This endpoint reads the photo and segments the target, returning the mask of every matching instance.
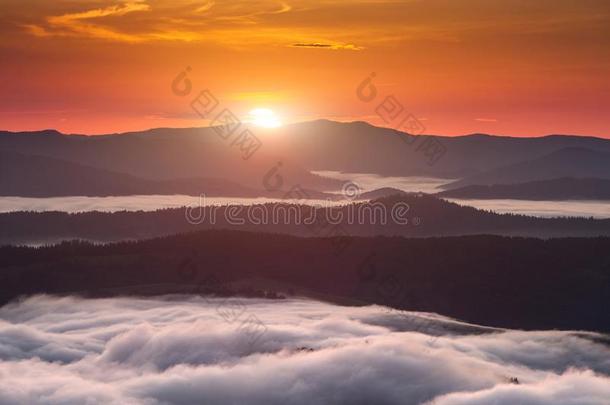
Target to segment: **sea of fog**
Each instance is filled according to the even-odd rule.
[[[133,196],[93,197],[75,196],[71,197],[36,198],[16,197],[0,197],[0,212],[31,211],[58,211],[71,213],[93,211],[107,212],[126,211],[153,211],[161,209],[189,206],[214,205],[246,205],[277,202],[289,202],[322,206],[335,205],[353,201],[349,198],[344,201],[328,201],[312,199],[286,200],[266,198],[205,197],[205,201],[200,201],[200,197],[184,195],[135,195]],[[447,199],[451,201],[460,204],[501,213],[511,213],[542,217],[567,217],[576,216],[581,217],[610,218],[610,203],[606,201],[537,201],[502,199],[490,200],[464,199]],[[320,171],[315,174],[348,182],[353,182],[361,193],[388,187],[410,192],[435,193],[441,191],[440,186],[453,180],[448,179],[425,177],[385,177],[373,174],[353,173],[345,173],[330,171]],[[339,194],[342,190],[330,190],[329,192]]]
[[[21,404],[314,404],[543,405],[608,405],[610,396],[610,347],[600,342],[608,338],[594,333],[562,331],[530,332],[479,327],[432,314],[398,311],[379,306],[346,307],[303,299],[272,300],[176,296],[152,299],[141,298],[85,299],[69,297],[34,296],[0,308],[0,404]]]
[[[381,176],[376,174],[358,173],[352,173],[333,171],[314,171],[311,173],[321,176],[337,180],[353,182],[359,187],[362,192],[367,192],[382,188],[392,188],[408,192],[436,193],[442,191],[439,187],[456,179],[450,179],[430,177],[412,176],[407,177],[389,176]],[[333,193],[333,190],[328,191]]]
[[[524,200],[502,199],[456,199],[446,199],[460,205],[471,206],[480,209],[493,211],[499,213],[509,213],[540,217],[577,217],[610,218],[610,201],[575,200],[559,201],[538,201]]]
[[[183,195],[134,195],[132,196],[88,197],[83,196],[40,198],[18,197],[0,197],[0,212],[32,211],[36,212],[53,211],[67,212],[71,213],[97,211],[102,212],[133,211],[152,211],[169,208],[177,208],[189,206],[234,205],[246,205],[282,202],[328,206],[341,204],[341,201],[307,200],[301,199],[297,200],[266,198],[206,197]]]
[[[471,206],[480,209],[489,210],[499,213],[511,213],[539,217],[581,217],[610,218],[610,201],[581,201],[577,200],[561,201],[539,201],[504,199],[491,199],[487,200],[477,199],[446,199],[461,205]],[[441,186],[456,180],[443,178],[427,177],[396,177],[362,173],[346,173],[334,171],[318,171],[313,173],[324,177],[353,182],[364,192],[387,187],[393,188],[407,192],[420,192],[432,194],[443,191]]]

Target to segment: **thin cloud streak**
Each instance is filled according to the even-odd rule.
[[[317,43],[296,43],[291,45],[292,47],[309,48],[316,48],[336,50],[351,50],[358,51],[364,49],[363,47],[360,47],[353,44],[339,44]]]
[[[140,36],[122,33],[99,25],[82,22],[88,20],[112,16],[122,16],[134,12],[150,10],[150,6],[141,0],[118,5],[84,11],[82,12],[47,17],[47,21],[49,29],[34,25],[26,25],[26,28],[33,34],[39,36],[50,36],[57,35],[61,36],[82,35],[97,38],[108,39],[129,42],[138,42],[142,40]]]

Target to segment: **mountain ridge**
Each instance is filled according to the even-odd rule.
[[[208,128],[214,128],[209,126],[202,127],[154,127],[137,130],[109,133],[95,134],[73,133],[64,133],[55,128],[45,128],[37,130],[13,131],[0,129],[0,135],[4,134],[11,135],[23,135],[43,133],[54,133],[58,135],[71,136],[99,137],[118,136],[134,134],[139,134],[157,130],[202,130]],[[475,132],[471,133],[456,135],[451,135],[435,134],[431,133],[421,134],[423,136],[431,136],[443,138],[489,137],[494,138],[529,139],[537,139],[558,137],[577,138],[586,138],[602,140],[610,140],[610,137],[606,137],[593,135],[565,134],[546,134],[533,136],[529,135],[506,135],[490,133]],[[308,121],[303,121],[287,124],[285,126],[290,126],[310,123],[323,122],[343,124],[362,124],[374,128],[395,130],[390,127],[377,126],[365,121],[360,120],[350,121],[338,121],[322,118]]]
[[[0,150],[9,150],[27,155],[37,155],[60,159],[96,168],[118,172],[149,180],[169,180],[181,178],[213,177],[220,178],[257,189],[270,186],[265,181],[275,168],[281,167],[280,175],[283,184],[279,188],[286,192],[296,185],[319,191],[340,190],[342,182],[315,176],[310,172],[328,170],[349,173],[370,173],[385,176],[425,176],[452,179],[471,179],[484,173],[542,158],[562,149],[571,148],[589,149],[598,153],[610,153],[610,139],[564,135],[525,138],[476,134],[454,137],[435,137],[431,135],[411,137],[389,128],[376,127],[364,122],[344,123],[326,120],[317,120],[271,129],[251,128],[260,142],[260,149],[248,159],[244,159],[242,151],[234,143],[236,138],[222,139],[212,127],[169,129],[159,128],[145,131],[93,136],[79,135],[62,135],[57,132],[0,133]],[[432,162],[426,148],[427,142],[439,142],[443,153]],[[560,168],[569,164],[571,156],[563,156],[551,175],[555,177],[566,177]],[[586,173],[588,177],[605,177],[605,171],[610,170],[610,162],[603,162],[599,172]]]
[[[437,196],[445,198],[478,199],[508,199],[561,201],[566,200],[610,200],[610,179],[588,178],[577,178],[565,177],[555,179],[506,184],[478,185],[468,185],[458,188],[453,188],[436,194]]]
[[[574,218],[541,218],[512,214],[499,214],[449,202],[431,195],[404,193],[371,201],[336,207],[315,208],[310,205],[283,203],[254,204],[251,208],[231,204],[215,208],[210,206],[166,209],[148,212],[138,211],[133,212],[121,211],[112,213],[96,212],[69,213],[59,212],[13,212],[0,214],[0,244],[13,244],[54,243],[61,240],[78,239],[107,242],[163,236],[200,230],[221,229],[255,231],[310,237],[334,234],[366,237],[379,235],[410,237],[455,236],[486,234],[545,238],[562,237],[587,237],[610,236],[610,219]],[[400,205],[408,207],[404,216],[407,222],[400,223],[391,217],[393,207]],[[301,219],[314,217],[317,221],[312,226],[296,220],[296,214],[291,214],[290,207],[295,207]],[[383,209],[387,219],[384,224],[375,210]],[[358,220],[350,221],[350,212],[356,213]],[[278,212],[276,223],[271,219],[274,212]],[[262,220],[261,213],[267,213],[267,220]],[[330,216],[341,219],[329,221]]]

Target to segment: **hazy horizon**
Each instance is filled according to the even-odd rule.
[[[16,133],[55,131],[63,135],[90,136],[121,135],[159,130],[204,129],[213,128],[209,125],[201,126],[187,126],[167,127],[163,126],[153,127],[144,127],[124,131],[112,132],[91,132],[87,133],[69,132],[63,132],[58,129],[53,127],[12,130],[0,128],[0,131]],[[610,139],[610,134],[606,135],[587,134],[563,133],[518,134],[485,132],[479,131],[453,134],[433,133],[423,133],[419,135],[429,136],[455,138],[481,135],[495,137],[518,138],[540,138],[556,136],[577,137],[604,139]],[[319,121],[328,121],[336,123],[344,124],[365,123],[377,128],[388,129],[396,129],[391,126],[385,126],[381,124],[376,124],[361,120],[347,121],[342,121],[324,118],[313,119],[287,123],[282,125],[284,127],[289,127],[293,125],[306,124],[310,124]],[[260,132],[270,130],[267,128],[256,128],[255,130]]]

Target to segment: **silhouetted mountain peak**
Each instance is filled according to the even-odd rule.
[[[581,166],[576,177],[606,177],[602,153],[610,153],[610,141],[604,139],[555,136],[544,138],[527,138],[505,137],[479,133],[458,137],[438,137],[445,152],[439,160],[432,163],[425,147],[426,136],[411,138],[401,137],[395,129],[376,127],[363,121],[343,122],[322,119],[291,124],[268,131],[258,128],[253,131],[262,144],[253,159],[244,160],[242,145],[235,144],[236,134],[230,139],[221,139],[212,128],[157,128],[144,131],[100,136],[64,135],[54,130],[18,133],[4,133],[0,138],[0,148],[30,155],[44,156],[152,180],[163,180],[192,177],[219,177],[260,189],[261,180],[278,161],[283,161],[281,177],[287,181],[304,185],[310,189],[327,189],[330,182],[310,175],[311,171],[331,170],[347,173],[368,173],[386,176],[427,176],[449,178],[463,178],[505,168],[511,168],[549,156],[544,166],[544,177],[532,177],[532,169],[525,169],[517,180],[521,182],[571,175],[573,160],[594,159],[596,163]],[[514,182],[510,173],[502,173],[502,181],[468,182],[468,184],[488,184]],[[288,164],[295,168],[288,173]]]
[[[30,131],[21,131],[17,132],[5,131],[0,131],[0,135],[9,136],[21,136],[40,137],[44,136],[47,137],[60,137],[65,135],[54,129],[42,129],[44,130]]]

